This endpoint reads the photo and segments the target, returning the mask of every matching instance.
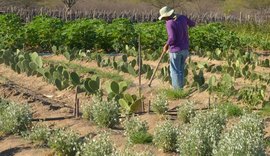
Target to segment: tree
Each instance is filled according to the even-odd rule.
[[[175,9],[178,8],[182,7],[185,1],[186,0],[142,0],[147,3],[148,3],[157,8],[162,8],[164,6],[168,6]]]
[[[62,0],[62,1],[64,4],[66,8],[65,17],[66,15],[66,20],[68,20],[68,15],[71,14],[71,8],[76,4],[78,0]]]
[[[262,10],[269,9],[270,7],[270,0],[255,0],[257,1],[253,0],[245,0],[247,4],[246,5],[247,8],[251,9],[255,9],[260,11]]]
[[[186,0],[186,3],[190,3],[190,7],[191,6],[196,10],[195,12],[199,13],[203,13],[211,11],[218,11],[223,1],[224,0]]]
[[[67,12],[69,12],[73,6],[77,3],[78,0],[62,0],[62,1],[64,4],[67,10]]]
[[[265,10],[270,9],[270,0],[225,0],[224,4],[224,8],[226,13],[230,13],[236,11],[240,11],[244,9],[249,10],[254,10],[261,11]]]

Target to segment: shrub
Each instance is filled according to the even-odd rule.
[[[63,26],[63,22],[59,19],[46,16],[36,16],[31,22],[26,24],[25,27],[25,34],[26,44],[31,47],[38,47],[43,49],[44,50],[50,50],[53,45],[60,46],[62,41],[61,31]]]
[[[225,117],[225,115],[219,113],[219,111],[215,110],[213,111],[204,113],[200,113],[196,115],[196,117],[191,120],[191,125],[189,125],[183,129],[181,130],[181,134],[179,138],[178,139],[178,146],[179,146],[178,150],[183,156],[208,155],[212,155],[213,151],[213,148],[217,146],[218,142],[220,139],[220,135],[223,129],[226,122]]]
[[[33,127],[32,128],[28,133],[26,137],[33,142],[43,145],[46,145],[48,141],[49,137],[50,139],[51,132],[49,128],[44,126],[38,125],[37,125]]]
[[[128,138],[128,142],[132,144],[139,144],[148,143],[152,141],[152,136],[147,132],[148,128],[147,123],[146,121],[140,121],[139,118],[135,117],[130,118],[132,119],[127,120],[124,122],[125,134]]]
[[[112,47],[116,52],[120,52],[125,49],[125,47],[126,45],[131,46],[133,46],[137,44],[136,42],[136,38],[133,36],[136,36],[134,26],[130,20],[129,19],[119,18],[120,19],[115,19],[111,22],[113,23],[108,24],[107,29],[109,30],[107,36],[108,37],[107,40],[108,41],[111,43]]]
[[[153,102],[151,106],[151,108],[155,113],[160,114],[165,114],[168,110],[168,102],[166,98],[166,94],[164,93],[159,94],[157,95],[155,100]]]
[[[164,152],[175,151],[176,149],[177,138],[178,134],[178,130],[173,124],[171,121],[167,121],[162,124],[158,124],[158,125],[155,130],[154,133],[153,141],[156,146],[162,149],[163,149]]]
[[[102,27],[103,29],[104,23],[102,22],[97,20],[79,19],[68,23],[67,23],[64,25],[62,34],[65,38],[64,43],[65,45],[71,48],[86,49],[92,49],[95,45],[97,38],[98,40],[95,30],[96,25],[98,25]],[[103,34],[101,31],[100,35]]]
[[[243,115],[240,121],[240,122],[227,132],[225,132],[222,136],[214,155],[218,156],[229,155],[252,155],[261,156],[265,155],[264,150],[264,137],[263,128],[264,130],[263,122],[257,115],[253,114]]]
[[[0,15],[0,24],[1,22],[0,31],[0,48],[7,49],[12,48],[10,49],[16,50],[14,49],[19,49],[23,47],[23,31],[22,21],[18,15],[12,14],[6,14],[4,15]]]
[[[79,136],[73,132],[71,131],[67,131],[63,129],[59,129],[55,131],[54,131],[48,141],[48,143],[49,147],[53,149],[58,155],[63,156],[74,156],[77,152],[79,149]]]
[[[84,103],[82,106],[82,117],[87,120],[92,120],[93,118],[91,115],[92,103],[91,103],[87,102],[89,103]]]
[[[86,143],[84,143],[81,149],[81,153],[78,155],[83,156],[109,156],[116,155],[116,150],[112,143],[111,142],[107,133],[100,133],[100,134],[96,136],[93,138],[87,138],[87,139]]]
[[[6,103],[6,106],[2,107],[0,111],[0,130],[1,132],[6,134],[13,133],[19,133],[26,130],[30,126],[32,117],[30,110],[28,106],[29,105],[21,105],[14,103]]]
[[[236,34],[236,33],[229,30],[225,28],[226,27],[219,23],[209,23],[211,24],[204,25],[197,27],[194,29],[190,29],[190,39],[192,44],[190,45],[191,49],[195,49],[196,45],[205,51],[213,51],[217,48],[224,50],[229,49],[229,48],[234,49],[239,48],[240,42],[240,40]]]
[[[90,116],[88,115],[89,119],[93,121],[99,126],[104,127],[109,127],[111,128],[118,124],[119,124],[119,107],[116,101],[115,100],[107,101],[102,100],[102,98],[97,96],[93,98],[93,102],[89,109]],[[84,112],[86,113],[87,111],[85,110]],[[87,116],[86,114],[83,116]]]
[[[0,98],[0,115],[3,113],[8,106],[9,102],[5,100]]]
[[[151,151],[144,150],[144,151],[139,153],[131,149],[128,148],[126,149],[121,153],[120,152],[119,156],[154,156],[153,152]]]
[[[193,107],[194,107],[194,102],[187,101],[186,103],[178,108],[177,116],[180,121],[184,123],[190,123],[191,117],[192,119],[195,115],[195,111]]]

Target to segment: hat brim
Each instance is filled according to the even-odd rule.
[[[158,19],[161,20],[165,17],[169,17],[170,16],[174,13],[174,9],[172,9],[172,10],[166,13],[167,14],[160,15]]]

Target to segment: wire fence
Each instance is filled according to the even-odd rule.
[[[18,15],[26,22],[31,21],[35,16],[40,15],[45,15],[59,18],[65,20],[72,20],[84,18],[88,18],[92,19],[94,18],[99,19],[103,19],[108,22],[110,22],[114,19],[119,18],[127,18],[134,22],[152,22],[157,21],[159,15],[158,12],[152,10],[150,11],[143,11],[133,10],[117,12],[118,11],[96,10],[87,10],[83,11],[79,10],[72,10],[68,12],[64,9],[59,9],[37,8],[31,9],[15,7],[10,7],[0,8],[0,13],[14,13]],[[212,12],[202,13],[204,14],[187,13],[183,12],[180,14],[184,14],[199,23],[220,22],[250,22],[261,23],[270,22],[270,10],[266,11],[257,12],[250,14],[244,14],[240,13],[239,15],[229,15]]]

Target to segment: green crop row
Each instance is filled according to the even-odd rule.
[[[4,50],[0,51],[0,64],[4,63],[6,65],[11,67],[15,72],[19,73],[19,74],[24,72],[25,73],[29,76],[42,76],[44,80],[55,85],[60,91],[69,87],[73,88],[77,86],[83,91],[85,91],[88,93],[93,94],[97,92],[100,88],[100,78],[95,76],[91,78],[81,79],[79,75],[75,72],[71,72],[69,71],[64,67],[60,65],[49,65],[49,67],[45,67],[43,64],[42,58],[36,53],[26,53],[19,51],[15,53],[11,51],[7,50]],[[113,87],[112,90],[116,90]]]
[[[96,94],[102,92],[101,85],[101,79],[97,76],[93,76],[90,78],[82,79],[77,73],[73,71],[69,71],[68,69],[61,65],[56,65],[50,64],[47,68],[43,63],[42,58],[36,53],[24,53],[20,51],[13,53],[8,50],[0,51],[0,64],[4,63],[5,65],[10,66],[13,70],[19,74],[24,72],[29,76],[34,76],[43,77],[44,80],[56,86],[59,90],[63,90],[69,88],[73,88],[78,87],[80,92],[85,92],[88,94]],[[113,99],[120,103],[124,113],[132,113],[136,111],[142,103],[142,98],[140,98],[135,95],[126,94],[124,93],[127,89],[128,85],[125,81],[119,82],[120,83],[113,81],[109,81],[104,84],[105,91],[106,91],[108,95],[108,99],[111,100]]]
[[[0,22],[2,23],[0,27],[0,37],[1,43],[0,47],[6,49],[6,48],[19,49],[24,48],[29,49],[33,49],[41,51],[46,50],[51,50],[54,44],[57,47],[64,46],[71,48],[94,50],[101,50],[109,52],[124,52],[130,55],[137,55],[138,43],[138,36],[140,36],[140,42],[143,54],[142,55],[144,59],[154,60],[159,57],[162,46],[166,41],[167,37],[165,26],[163,22],[145,23],[132,23],[127,19],[116,19],[111,23],[107,23],[102,20],[94,19],[81,19],[73,21],[65,22],[59,19],[45,16],[38,16],[28,23],[22,23],[20,18],[15,15],[8,14],[0,16]],[[196,51],[201,50],[204,52],[209,51],[213,51],[218,48],[224,51],[230,49],[241,49],[246,48],[253,43],[256,37],[254,37],[249,41],[244,41],[245,37],[239,33],[231,30],[231,27],[218,23],[210,23],[212,24],[198,25],[197,27],[190,29],[190,37],[191,49]],[[268,45],[269,41],[267,37],[263,42],[259,41],[257,48],[258,47],[265,49],[266,47],[262,45]],[[250,36],[246,39],[249,40]],[[256,40],[261,40],[257,38]]]

